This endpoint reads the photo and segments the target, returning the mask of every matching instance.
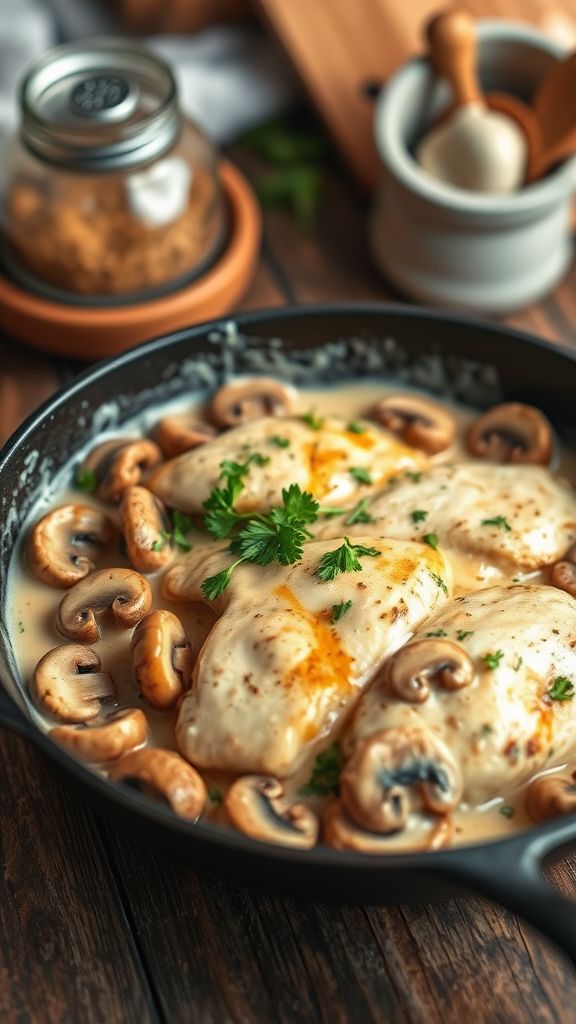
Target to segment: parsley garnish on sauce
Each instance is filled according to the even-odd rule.
[[[423,535],[423,541],[436,551],[439,543],[438,537],[435,533],[431,533]]]
[[[362,435],[366,432],[366,428],[356,421],[350,421],[346,426],[346,430],[351,433],[358,435]]]
[[[565,677],[560,676],[555,678],[551,686],[547,692],[547,695],[551,700],[561,702],[572,700],[575,694],[574,685],[572,681]]]
[[[218,789],[214,788],[210,788],[207,790],[207,794],[210,800],[213,804],[218,805],[222,804],[223,800],[222,793]]]
[[[369,513],[366,510],[368,503],[368,498],[363,498],[352,511],[345,521],[347,525],[353,525],[357,523],[370,523],[374,522],[374,517]]]
[[[161,551],[170,541],[176,546],[185,551],[190,551],[192,547],[187,537],[194,527],[191,518],[187,516],[175,509],[171,512],[172,522],[172,531],[163,529],[157,539],[152,545],[152,551]]]
[[[504,804],[500,806],[499,811],[500,814],[509,819],[511,819],[514,815],[514,809],[510,806]]]
[[[377,557],[382,553],[377,549],[351,543],[346,536],[340,547],[324,554],[321,559],[315,574],[324,582],[331,581],[342,572],[362,571],[362,565],[358,558],[366,556]]]
[[[426,637],[432,637],[436,638],[447,637],[448,633],[442,628],[438,628],[438,629],[430,631],[425,634]]]
[[[512,667],[515,672],[519,671],[520,668],[523,663],[523,659],[522,656],[517,656],[517,657]]]
[[[338,781],[342,763],[342,757],[338,744],[335,742],[316,757],[309,781],[299,790],[301,796],[319,796],[338,795],[339,791]]]
[[[269,438],[269,443],[279,448],[284,449],[290,446],[290,438],[284,437],[277,435],[275,435]]]
[[[501,661],[504,656],[504,651],[498,650],[494,653],[488,653],[483,656],[482,655],[482,659],[488,669],[495,670],[499,665]]]
[[[308,425],[311,429],[316,430],[320,430],[323,426],[325,422],[325,417],[319,417],[312,411],[307,413],[300,416],[301,420]]]
[[[225,459],[220,465],[220,477],[224,485],[215,487],[203,505],[206,512],[204,523],[205,529],[217,539],[226,539],[246,516],[236,512],[233,506],[244,487],[244,480],[253,464],[260,466],[264,465],[270,460],[258,453],[253,453],[240,463]]]
[[[482,526],[494,526],[502,529],[507,532],[511,532],[512,528],[507,519],[503,516],[500,515],[495,517],[487,519],[482,520],[481,523]]]
[[[97,478],[95,472],[89,469],[85,469],[78,472],[75,481],[76,487],[86,493],[92,493],[96,491],[97,487]]]
[[[362,467],[349,467],[349,474],[359,483],[365,484],[369,485],[372,484],[372,478],[369,472],[366,468]]]
[[[419,483],[421,479],[422,475],[421,471],[416,472],[414,471],[406,471],[405,476],[410,479],[414,483]]]
[[[425,521],[428,515],[428,511],[417,509],[419,510],[414,510],[410,513],[412,519],[415,524]]]
[[[437,574],[432,571],[433,570],[427,569],[430,576],[440,589],[447,595],[448,593],[448,589],[446,584],[444,580]]]
[[[346,613],[351,608],[352,604],[352,600],[346,600],[332,606],[332,614],[331,619],[332,623],[338,622]]]
[[[465,640],[468,636],[473,635],[473,631],[469,631],[461,629],[457,631],[457,640],[461,642],[461,641]]]

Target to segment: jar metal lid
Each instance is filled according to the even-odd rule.
[[[80,170],[104,171],[127,168],[153,160],[171,148],[178,136],[181,125],[176,83],[168,64],[144,47],[130,41],[114,38],[95,38],[56,47],[36,61],[25,76],[20,89],[20,102],[22,114],[21,136],[24,143],[36,156],[52,163]]]

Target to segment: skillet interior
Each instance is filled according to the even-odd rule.
[[[19,531],[40,488],[48,486],[73,452],[100,430],[118,424],[156,403],[207,386],[216,386],[231,373],[266,373],[289,378],[296,384],[327,384],[353,378],[422,387],[436,395],[481,408],[502,400],[522,400],[536,404],[547,413],[566,445],[576,444],[576,421],[572,401],[576,388],[576,356],[520,333],[455,317],[399,307],[350,305],[263,312],[236,317],[239,334],[226,322],[195,327],[145,345],[88,371],[31,417],[8,442],[0,456],[0,480],[2,519],[0,599],[2,608],[0,648],[4,689],[0,689],[0,719],[33,739],[62,770],[113,817],[200,864],[303,893],[391,903],[431,900],[473,884],[501,899],[505,894],[488,879],[488,868],[499,870],[503,882],[507,867],[524,863],[527,872],[521,880],[526,890],[536,883],[535,869],[539,859],[553,849],[576,846],[576,820],[567,818],[486,846],[382,858],[319,848],[304,852],[260,845],[237,833],[209,823],[191,826],[128,788],[111,786],[60,750],[38,730],[6,694],[17,697],[17,673],[5,618],[7,570]],[[520,909],[521,898],[507,901]]]

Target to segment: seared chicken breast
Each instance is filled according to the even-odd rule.
[[[475,556],[497,567],[503,574],[512,575],[517,571],[532,572],[561,558],[576,537],[576,494],[571,486],[553,477],[547,468],[531,465],[502,465],[467,462],[434,466],[422,474],[409,472],[370,499],[364,511],[373,521],[346,525],[346,517],[319,520],[314,528],[317,537],[340,536],[344,531],[350,535],[383,536],[407,540],[421,540],[424,535],[435,535],[440,546],[450,551]]]
[[[361,434],[348,429],[347,422],[333,417],[315,421],[313,427],[302,419],[265,417],[228,431],[211,441],[163,464],[148,480],[147,486],[169,506],[190,514],[201,513],[203,504],[220,481],[222,462],[249,463],[242,492],[235,503],[239,512],[255,510],[266,511],[282,502],[282,489],[293,483],[310,492],[325,505],[352,504],[377,485],[406,470],[419,470],[428,463],[427,457],[417,450],[403,444],[391,433],[375,425],[367,426]]]
[[[336,541],[309,542],[305,547],[302,561],[291,566],[242,564],[235,569],[228,589],[211,605],[221,615],[199,653],[191,688],[182,700],[176,730],[179,749],[190,762],[207,769],[241,772],[264,772],[283,778],[294,773],[316,743],[338,730],[343,719],[387,656],[408,640],[416,626],[446,602],[450,586],[450,571],[443,556],[426,545],[379,539],[368,542],[378,554],[360,556],[361,570],[342,572],[327,583],[315,575],[323,555],[340,546]],[[176,600],[203,600],[201,582],[231,563],[227,551],[206,549],[192,552],[166,573],[165,595]]]

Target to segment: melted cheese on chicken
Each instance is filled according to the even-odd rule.
[[[553,700],[549,693],[557,678],[576,681],[576,600],[563,591],[540,585],[511,585],[482,590],[452,601],[416,633],[413,640],[421,640],[433,633],[456,642],[460,633],[462,646],[472,658],[476,671],[471,685],[451,691],[431,683],[429,696],[422,704],[405,702],[386,692],[385,673],[362,698],[343,742],[349,755],[358,741],[384,729],[423,726],[449,748],[462,773],[464,801],[474,806],[506,793],[541,770],[576,755],[576,699]]]
[[[227,431],[212,441],[164,463],[148,480],[147,486],[168,505],[190,514],[201,513],[203,504],[220,481],[221,465],[224,460],[243,463],[254,453],[268,460],[262,465],[262,458],[252,462],[244,479],[244,488],[236,503],[237,511],[268,510],[282,501],[282,489],[293,482],[310,492],[324,504],[349,504],[371,491],[371,485],[363,482],[353,470],[367,471],[373,486],[381,484],[399,472],[421,469],[429,461],[422,453],[399,442],[394,435],[374,425],[359,433],[346,429],[346,421],[333,418],[322,419],[320,429],[314,429],[301,419],[266,417]]]
[[[371,523],[346,526],[347,535],[385,536],[400,539],[421,540],[425,534],[436,534],[440,547],[481,557],[499,568],[502,573],[512,575],[517,571],[530,572],[552,563],[561,558],[576,536],[576,497],[572,487],[554,478],[547,468],[530,465],[501,465],[469,462],[453,465],[438,465],[416,478],[407,475],[372,498],[366,510],[373,519]],[[318,537],[339,536],[343,530],[341,519],[318,521],[314,532]]]
[[[284,777],[293,774],[315,743],[330,736],[388,655],[408,640],[415,627],[445,602],[451,573],[442,555],[424,545],[385,540],[370,541],[381,555],[361,557],[362,570],[343,573],[327,583],[314,574],[323,555],[339,546],[333,541],[307,543],[302,561],[292,566],[241,564],[233,573],[231,585],[212,605],[221,614],[198,655],[191,691],[183,697],[176,730],[178,746],[188,760],[203,768],[241,772],[262,772]],[[165,595],[176,600],[202,600],[201,582],[230,563],[227,552],[207,549],[193,552],[166,573]],[[338,620],[333,622],[333,607],[349,600],[352,604]]]

